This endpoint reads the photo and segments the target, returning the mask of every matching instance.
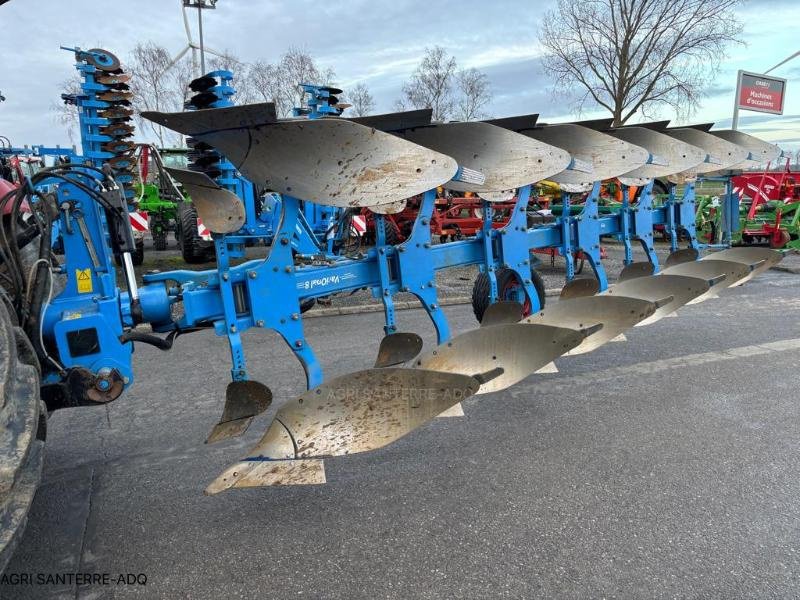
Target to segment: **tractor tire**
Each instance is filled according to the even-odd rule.
[[[665,195],[669,194],[669,189],[667,185],[663,181],[659,180],[655,180],[653,185],[652,192],[655,195]]]
[[[144,258],[144,239],[135,240],[135,249],[133,253],[131,253],[132,263],[135,266],[139,266],[143,264]],[[115,264],[119,267],[123,266],[122,256],[114,254],[114,258]]]
[[[157,232],[153,232],[152,236],[153,240],[154,250],[159,251],[163,251],[167,249],[167,232],[163,230]]]
[[[30,343],[20,328],[14,327],[5,303],[0,302],[0,417],[4,425],[3,432],[0,436],[0,573],[5,568],[23,533],[30,507],[41,478],[46,430],[46,411],[40,399],[38,365]]]
[[[191,264],[207,263],[214,253],[213,246],[209,247],[209,243],[199,237],[197,230],[197,215],[196,210],[191,203],[184,202],[180,204],[179,212],[181,237],[180,235],[180,245],[182,256],[185,262]]]
[[[387,218],[385,221],[385,229],[386,245],[397,245],[403,242],[405,239],[396,223],[392,220]]]
[[[485,310],[489,307],[490,285],[488,274],[480,273],[476,279],[473,287],[472,298],[473,311],[477,321],[481,323]],[[519,281],[515,271],[505,268],[501,268],[496,273],[499,299],[506,299],[515,287],[519,287]],[[545,306],[545,290],[543,280],[538,271],[531,268],[531,278],[539,300],[540,309]],[[530,300],[526,297],[523,310],[523,316],[528,316],[532,313]]]
[[[301,314],[306,312],[315,306],[316,302],[316,298],[308,298],[300,302],[300,310]]]
[[[135,251],[131,254],[133,266],[139,266],[143,264],[144,258],[144,240],[140,239],[135,241]]]

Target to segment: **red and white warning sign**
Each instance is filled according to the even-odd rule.
[[[207,241],[211,241],[212,239],[211,233],[209,229],[204,225],[199,217],[197,219],[197,225],[198,235],[202,240]]]
[[[354,230],[358,233],[359,237],[364,235],[366,231],[367,226],[366,221],[366,217],[361,215],[355,215],[352,219],[352,226]]]
[[[133,211],[129,213],[129,219],[131,226],[134,231],[145,232],[149,230],[148,217],[147,212],[141,211]]]

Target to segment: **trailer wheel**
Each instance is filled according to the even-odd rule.
[[[785,230],[781,229],[776,237],[775,235],[769,237],[770,247],[774,249],[781,249],[785,247],[787,243],[791,242],[791,237],[789,233]]]
[[[41,477],[46,429],[46,412],[40,400],[38,368],[28,340],[20,328],[14,326],[4,303],[0,301],[0,418],[4,424],[5,435],[0,436],[0,572],[4,569],[21,537],[26,523],[28,513]]]
[[[179,212],[180,222],[180,245],[183,258],[188,264],[196,264],[206,262],[213,256],[213,246],[209,248],[208,243],[201,239],[197,230],[197,215],[195,207],[191,203],[185,202],[180,204]]]
[[[476,279],[473,287],[472,300],[473,311],[477,320],[482,321],[484,313],[489,305],[490,287],[488,274],[480,273]],[[516,272],[507,268],[501,268],[496,273],[498,292],[498,298],[502,300],[514,300],[522,287]],[[545,293],[543,280],[538,272],[531,268],[531,278],[538,296],[540,308],[545,306]],[[531,301],[526,295],[523,305],[523,315],[528,316],[532,313]]]

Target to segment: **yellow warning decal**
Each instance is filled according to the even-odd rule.
[[[78,293],[89,293],[93,292],[93,284],[91,275],[91,271],[88,267],[87,269],[76,269],[77,289]]]

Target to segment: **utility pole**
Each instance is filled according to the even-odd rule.
[[[198,13],[198,23],[199,45],[201,76],[206,73],[205,65],[204,52],[203,27],[202,22],[202,11],[205,9],[215,9],[216,7],[217,0],[183,0],[183,6],[187,8],[196,8]]]

